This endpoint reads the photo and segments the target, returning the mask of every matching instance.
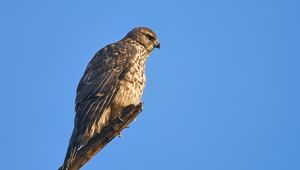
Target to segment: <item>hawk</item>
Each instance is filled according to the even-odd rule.
[[[156,35],[151,29],[144,27],[137,27],[130,31],[124,38],[117,42],[108,45],[98,51],[89,63],[77,87],[76,104],[75,110],[76,112],[73,131],[70,139],[68,148],[64,162],[63,169],[68,169],[72,164],[79,149],[88,143],[88,141],[101,131],[103,127],[109,124],[112,119],[120,118],[120,111],[130,105],[138,105],[141,101],[141,97],[146,83],[145,70],[146,61],[150,54],[154,48],[160,48],[160,44]]]

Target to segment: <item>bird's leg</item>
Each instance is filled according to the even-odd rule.
[[[118,131],[119,129],[118,130],[117,125],[112,125],[111,127],[114,131]],[[121,132],[120,132],[117,134],[119,138],[123,137],[121,136]],[[120,121],[121,121],[121,120],[120,119]]]
[[[117,118],[120,122],[124,123],[125,121],[121,118],[122,112],[120,111],[117,117]],[[132,108],[136,106],[134,105],[131,105],[127,106],[127,108],[123,108],[124,110],[122,111],[126,112],[126,109],[134,109]],[[117,134],[119,138],[122,138],[121,132],[120,132]],[[119,130],[115,127],[112,128],[116,131]],[[128,128],[131,126],[128,125],[124,128]],[[136,121],[136,118],[134,118],[134,121]]]

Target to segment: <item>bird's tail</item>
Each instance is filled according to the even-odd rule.
[[[74,128],[72,135],[70,139],[69,144],[65,158],[64,163],[58,170],[69,170],[69,169],[73,163],[74,159],[75,161],[76,155],[80,146],[78,143],[77,137],[78,135],[76,128]]]

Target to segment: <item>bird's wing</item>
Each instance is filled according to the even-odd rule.
[[[129,59],[138,53],[133,46],[120,42],[110,45],[98,51],[88,65],[83,76],[80,81],[77,88],[76,102],[76,113],[73,132],[70,140],[63,168],[69,167],[74,159],[79,148],[86,143],[87,137],[89,141],[89,133],[91,133],[93,126],[100,119],[102,114],[110,105],[119,87],[118,88],[119,81],[123,79],[124,74],[128,72],[130,68],[130,64]]]
[[[98,122],[104,110],[110,105],[113,98],[118,88],[119,81],[123,78],[124,74],[128,71],[130,67],[130,63],[128,61],[132,56],[136,54],[136,49],[129,45],[117,43],[109,46],[99,51],[91,61],[88,66],[77,88],[76,105],[76,109],[75,126],[83,133],[88,132],[95,122]]]

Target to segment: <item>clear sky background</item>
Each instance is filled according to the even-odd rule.
[[[1,140],[0,169],[15,170],[50,170],[57,169],[63,161],[73,126],[75,90],[86,66],[97,50],[108,44],[119,40],[132,28],[138,26],[147,26],[156,31],[161,43],[161,49],[153,52],[147,63],[147,85],[143,98],[144,110],[130,128],[125,130],[121,139],[116,138],[90,162],[84,166],[83,170],[103,169],[108,170],[170,170],[300,170],[300,164],[300,26],[300,5],[298,0],[258,0],[240,1],[236,0],[186,1],[145,1],[141,0],[125,1],[75,1],[1,0],[0,5],[0,72]]]

